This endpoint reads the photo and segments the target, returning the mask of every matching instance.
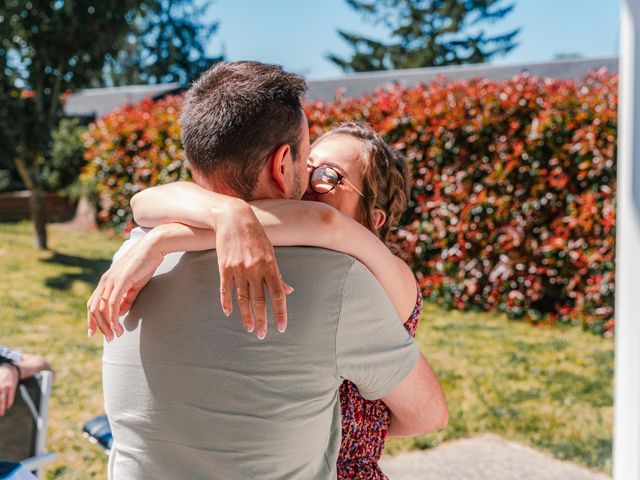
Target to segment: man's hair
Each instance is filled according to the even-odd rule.
[[[205,72],[193,84],[186,95],[181,115],[182,143],[195,178],[203,177],[212,188],[226,187],[245,200],[250,200],[256,186],[260,172],[270,155],[283,143],[290,146],[294,161],[298,160],[298,148],[302,131],[303,112],[300,100],[308,88],[306,82],[301,76],[287,72],[280,66],[250,61],[240,61],[217,64]]]

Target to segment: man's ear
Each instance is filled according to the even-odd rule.
[[[375,228],[377,231],[385,222],[387,217],[385,212],[381,209],[376,208],[373,212],[373,216]]]
[[[288,174],[287,169],[290,168],[291,161],[291,147],[287,144],[281,144],[278,148],[271,156],[269,160],[271,176],[275,184],[282,194],[286,196],[288,194],[286,176]]]

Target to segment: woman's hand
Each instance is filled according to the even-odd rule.
[[[125,332],[119,321],[119,317],[130,309],[140,291],[149,281],[164,258],[163,252],[157,246],[157,237],[150,233],[136,243],[116,262],[102,276],[99,283],[87,303],[88,336],[93,336],[98,329],[104,334],[108,341],[112,341],[115,335],[120,336]]]
[[[191,182],[176,182],[146,189],[133,196],[131,204],[136,222],[141,226],[161,228],[166,224],[179,222],[184,227],[194,229],[191,236],[185,234],[177,237],[171,251],[190,251],[217,248],[221,284],[220,299],[225,314],[230,315],[233,309],[232,294],[235,285],[237,300],[244,327],[249,332],[255,332],[260,339],[267,334],[266,307],[264,285],[268,288],[272,304],[276,328],[283,333],[287,324],[286,295],[294,290],[283,282],[276,262],[272,243],[250,206],[241,199],[220,194],[205,189]],[[197,229],[207,229],[210,236],[205,238]]]
[[[213,227],[216,233],[216,246],[220,277],[220,298],[223,310],[227,316],[233,311],[232,292],[235,283],[236,298],[245,330],[249,332],[255,331],[258,338],[263,339],[267,333],[267,318],[264,285],[269,290],[276,328],[281,332],[285,331],[287,325],[286,294],[293,292],[293,288],[284,283],[277,264],[272,244],[253,211],[245,202],[237,203],[223,216],[218,216]]]

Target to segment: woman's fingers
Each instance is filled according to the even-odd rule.
[[[101,322],[101,311],[100,313],[101,296],[104,289],[103,285],[100,283],[94,292],[94,293],[90,299],[90,304],[88,308],[88,312],[90,324],[93,326],[93,333],[95,334],[97,330],[100,330],[107,339],[110,340],[109,337],[105,331],[104,326]]]
[[[103,277],[95,291],[90,310],[90,314],[96,323],[98,328],[109,341],[113,340],[114,335],[108,323],[108,318],[107,320],[108,312],[107,295],[110,294],[111,288],[107,289],[107,282]]]
[[[135,288],[131,287],[125,294],[121,301],[120,306],[120,315],[123,315],[129,311],[133,305],[137,296],[140,291],[140,289]]]
[[[87,302],[87,329],[88,337],[92,337],[96,332],[97,328],[97,324],[91,312],[91,307],[93,303],[93,300],[96,294],[97,290],[94,291]]]
[[[99,329],[110,343],[113,340],[115,336],[108,322],[108,304],[104,299],[100,298],[98,301],[97,315],[95,316]]]
[[[251,301],[251,305],[255,322],[256,336],[260,339],[265,339],[267,332],[267,321],[266,304],[263,281],[262,277],[253,277],[250,281],[249,286]]]
[[[243,324],[246,331],[250,333],[254,331],[255,329],[254,319],[252,314],[250,302],[248,282],[235,278],[234,278],[236,285],[236,300],[240,311]]]
[[[102,324],[105,329],[109,332],[110,336],[109,340],[111,341],[116,335],[111,323],[111,311],[114,310],[113,306],[111,303],[111,295],[114,288],[113,283],[109,280],[106,285],[100,299],[100,306],[99,311],[100,315],[99,320],[99,325]]]
[[[287,322],[286,298],[284,284],[281,279],[279,272],[268,274],[265,280],[266,285],[270,295],[274,319],[275,325],[277,330],[282,333],[286,330]]]
[[[220,267],[220,300],[223,311],[227,317],[230,316],[233,311],[232,293],[233,285],[233,273],[231,269],[227,267]]]
[[[281,281],[285,294],[288,295],[294,292],[294,288],[286,283],[282,280]]]
[[[113,330],[118,337],[124,334],[124,330],[119,320],[120,316],[120,307],[122,299],[128,290],[128,282],[124,280],[115,285],[109,297],[109,322]]]

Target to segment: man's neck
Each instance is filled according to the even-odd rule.
[[[242,199],[248,202],[252,201],[272,199],[281,199],[286,198],[283,193],[269,182],[268,172],[261,172],[256,186],[250,198],[245,198],[237,193],[236,191],[222,182],[213,182],[207,178],[194,172],[193,177],[193,182],[205,189],[218,194],[236,198]]]

